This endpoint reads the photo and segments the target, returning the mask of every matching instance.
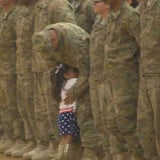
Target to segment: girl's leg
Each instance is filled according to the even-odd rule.
[[[64,143],[62,144],[71,144],[73,140],[74,137],[72,136],[74,135],[68,134],[64,136],[64,142],[63,140]]]
[[[60,139],[59,145],[61,145],[65,144],[65,135],[64,135],[62,136],[61,137],[61,141]]]

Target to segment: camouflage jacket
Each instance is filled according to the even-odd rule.
[[[91,80],[100,81],[104,82],[103,81],[103,72],[100,72],[100,70],[102,70],[104,62],[104,49],[105,41],[107,34],[107,18],[103,19],[99,16],[98,16],[96,21],[93,27],[93,29],[91,33],[90,44],[90,76]]]
[[[121,9],[117,12],[116,13],[111,10],[110,14],[108,18],[107,27],[107,34],[105,46],[105,54],[104,69],[104,73],[105,77],[121,75],[125,75],[130,72],[130,69],[134,70],[136,68],[133,65],[137,63],[137,52],[139,48],[139,43],[138,45],[140,30],[140,20],[139,16],[135,10],[135,9],[131,7],[125,0],[121,7]],[[121,73],[124,72],[124,74]]]
[[[61,63],[64,63],[73,67],[74,67],[78,68],[80,73],[76,85],[74,86],[72,94],[76,99],[83,95],[88,89],[89,66],[89,36],[84,30],[77,26],[73,24],[69,23],[58,23],[56,24],[50,25],[43,31],[39,33],[36,33],[33,37],[33,48],[41,53],[44,59],[52,59],[52,58]],[[58,33],[59,37],[59,42],[58,49],[54,50],[51,44],[50,36],[48,30],[52,28]]]
[[[15,28],[17,19],[18,20],[22,13],[22,7],[18,6],[13,6],[7,13],[2,11],[1,10],[0,17],[0,74],[15,74],[16,72],[16,26]]]
[[[142,5],[141,6],[140,10],[141,20],[141,42],[140,40],[141,48],[141,58],[140,58],[142,73],[145,75],[160,75],[160,0],[149,0],[145,2],[147,3]]]
[[[52,24],[59,22],[64,22],[75,23],[75,19],[73,9],[72,11],[72,7],[68,1],[64,0],[39,0],[35,6],[34,11],[33,9],[34,23],[34,33],[43,30],[47,25]],[[43,72],[48,70],[53,67],[54,67],[54,64],[52,60],[44,61],[44,60],[38,52],[34,52],[33,55],[33,72]],[[50,68],[47,67],[50,66]]]
[[[95,15],[92,7],[93,3],[92,5],[92,0],[74,0],[72,4],[75,12],[77,23],[79,26],[89,33],[91,33],[92,27],[94,23],[95,19]]]
[[[32,72],[32,38],[34,26],[33,23],[33,17],[31,13],[32,12],[32,8],[24,8],[24,10],[22,16],[17,20],[16,27],[17,41],[16,39],[17,47],[16,54],[17,58],[16,65],[16,70],[17,74],[26,74],[28,72]]]

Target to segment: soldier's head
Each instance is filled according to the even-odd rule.
[[[59,37],[55,30],[54,29],[50,29],[49,32],[49,33],[51,37],[51,42],[54,49],[57,49],[59,44]]]
[[[9,6],[12,4],[14,4],[18,1],[16,0],[0,0],[0,6],[4,7]]]
[[[108,11],[110,7],[110,5],[106,3],[106,0],[93,0],[93,8],[95,13],[101,15],[105,14],[107,11],[108,13]]]

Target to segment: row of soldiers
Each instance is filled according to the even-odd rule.
[[[76,0],[69,3],[65,0],[22,0],[17,2],[16,0],[0,0],[2,8],[0,15],[0,66],[0,72],[1,76],[0,80],[1,108],[1,122],[4,133],[0,142],[0,151],[12,156],[35,160],[39,160],[56,159],[49,156],[56,152],[58,140],[59,140],[56,117],[58,113],[57,102],[52,94],[52,89],[55,84],[50,81],[52,70],[58,61],[78,68],[81,73],[72,97],[78,98],[77,118],[81,133],[81,142],[77,141],[72,144],[70,152],[70,159],[95,160],[99,159],[110,160],[114,159],[117,160],[159,160],[160,153],[159,126],[160,116],[158,98],[159,100],[159,70],[160,34],[160,0],[141,0],[137,10],[133,9],[125,0],[96,0],[90,1]],[[53,46],[47,43],[50,38],[57,38],[47,32],[53,28],[58,33],[59,43],[58,48],[53,52]],[[87,89],[89,77],[90,97]],[[99,16],[95,18],[92,7]],[[77,22],[83,29],[75,25]],[[25,3],[25,7],[20,5]],[[91,43],[88,44],[89,37]],[[91,33],[91,37],[87,33]],[[45,29],[43,32],[38,32]]]

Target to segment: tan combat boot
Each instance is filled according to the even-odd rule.
[[[96,151],[94,149],[90,148],[84,148],[83,155],[82,154],[82,159],[80,160],[98,160],[96,153]]]
[[[131,160],[144,160],[146,159],[142,156],[131,156]]]
[[[53,159],[50,160],[65,160],[63,159],[64,153],[64,149],[65,145],[59,145],[58,148],[57,152],[54,156],[53,154]]]
[[[117,160],[130,160],[130,157],[128,153],[126,152],[121,152],[123,153],[119,153],[117,156]]]
[[[21,157],[26,153],[34,149],[36,145],[36,143],[34,142],[30,142],[32,141],[28,142],[24,145],[22,143],[21,147],[20,144],[18,149],[18,147],[13,150],[12,151],[11,156],[14,157],[18,157],[16,158]]]
[[[110,153],[106,152],[105,151],[105,155],[103,159],[101,160],[113,160],[113,157]],[[100,160],[102,159],[97,159]]]

